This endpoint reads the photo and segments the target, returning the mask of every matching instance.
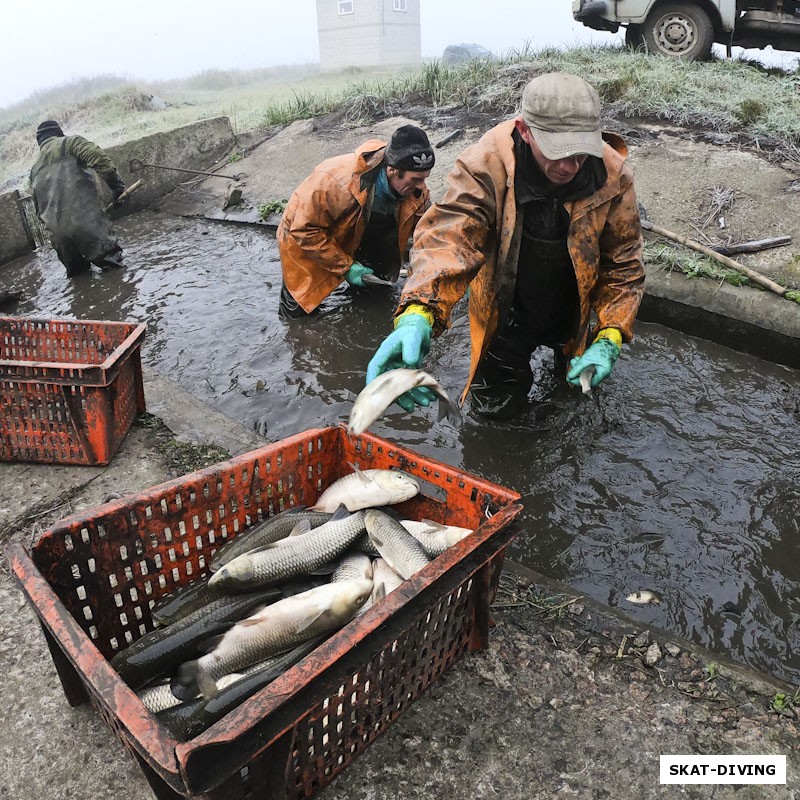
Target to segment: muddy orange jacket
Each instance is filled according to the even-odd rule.
[[[284,212],[277,234],[284,283],[292,296],[307,313],[313,311],[344,279],[362,240],[370,211],[377,170],[382,167],[386,143],[378,140],[368,140],[353,153],[330,158],[318,165],[311,174],[293,193]],[[427,188],[404,198],[398,208],[398,247],[402,259],[405,255],[410,236],[429,203],[429,192]]]
[[[463,400],[480,362],[513,301],[522,232],[522,218],[517,215],[514,185],[515,163],[513,138],[514,120],[496,126],[460,155],[448,177],[448,188],[443,200],[427,210],[416,230],[411,256],[410,277],[406,282],[397,311],[398,315],[411,303],[425,304],[434,314],[434,334],[440,334],[449,326],[451,310],[470,287],[469,312],[471,343],[471,365]],[[628,150],[620,137],[606,133],[604,160],[608,175],[606,183],[590,197],[564,203],[570,217],[568,247],[577,279],[580,307],[579,327],[564,349],[567,356],[582,354],[586,346],[592,309],[597,315],[596,328],[614,327],[620,329],[624,341],[629,341],[643,292],[642,234],[631,171],[625,160]]]

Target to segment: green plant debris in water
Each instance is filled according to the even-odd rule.
[[[285,210],[288,200],[284,199],[274,199],[260,204],[258,208],[260,217],[266,219],[274,214],[281,214]]]

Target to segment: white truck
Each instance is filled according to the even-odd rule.
[[[800,51],[800,0],[766,0],[759,2],[740,0],[704,0],[676,2],[672,0],[572,0],[573,17],[592,29],[616,32],[624,26],[626,43],[632,48],[643,48],[652,53],[694,60],[708,59],[714,42],[727,46],[728,56],[732,46],[747,48],[763,48],[770,45],[777,50]]]

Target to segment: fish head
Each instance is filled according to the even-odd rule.
[[[398,503],[410,499],[418,494],[421,488],[419,483],[416,479],[404,472],[396,470],[382,470],[375,474],[375,482],[392,497],[391,502]]]
[[[229,561],[213,574],[208,583],[209,588],[216,586],[219,588],[244,586],[253,580],[254,574],[254,569],[252,560],[247,553]]]
[[[349,619],[369,600],[373,589],[373,580],[365,578],[357,578],[347,581],[343,581],[339,586],[339,590],[331,605],[331,610],[338,619]]]

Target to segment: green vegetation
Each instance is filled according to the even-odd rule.
[[[260,204],[258,208],[259,214],[262,219],[266,219],[273,214],[282,214],[288,202],[286,199],[275,199]]]

